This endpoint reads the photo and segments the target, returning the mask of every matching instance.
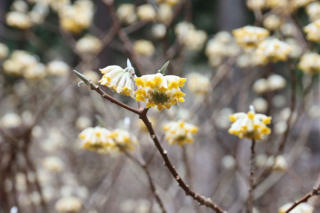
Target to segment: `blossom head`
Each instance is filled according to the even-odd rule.
[[[110,131],[104,128],[100,127],[89,127],[84,130],[79,134],[79,138],[81,141],[81,147],[92,151],[96,151],[104,153],[109,151],[115,146],[114,141],[110,139],[109,134],[110,136]]]
[[[164,132],[165,130],[165,139],[167,140],[170,145],[177,144],[181,146],[183,146],[185,144],[192,143],[193,141],[193,136],[198,130],[199,129],[195,126],[191,124],[183,122],[184,121],[180,121],[176,122],[170,122],[166,124],[163,127]]]
[[[183,87],[186,80],[185,78],[181,78],[177,76],[173,75],[164,75],[160,73],[155,74],[145,75],[134,79],[136,83],[137,87],[136,96],[136,100],[146,102],[146,107],[148,108],[153,107],[157,107],[159,111],[165,108],[169,109],[172,105],[176,105],[179,102],[184,102],[184,98],[185,94],[180,90],[180,87]]]
[[[246,26],[241,28],[240,28],[233,31],[233,36],[234,34],[237,43],[242,47],[246,49],[247,48],[254,48],[269,35],[269,31],[263,28],[259,27],[250,26]]]
[[[271,117],[269,117],[263,114],[256,114],[254,111],[253,106],[248,113],[241,113],[243,112],[232,114],[229,118],[232,123],[231,128],[230,126],[229,132],[230,134],[238,136],[240,138],[247,138],[257,140],[261,140],[265,135],[269,135],[271,132],[270,128],[266,126],[271,123]]]
[[[113,130],[109,135],[109,137],[113,142],[116,146],[115,145],[114,150],[119,151],[129,151],[134,149],[135,145],[139,144],[138,143],[136,138],[128,132],[124,130],[120,129],[115,129],[117,130]]]
[[[270,38],[265,40],[260,43],[257,49],[257,54],[261,59],[262,63],[274,62],[283,61],[287,60],[292,49],[288,43],[287,45],[287,43],[274,38]]]
[[[316,53],[305,53],[301,58],[299,63],[298,66],[304,73],[311,74],[315,74],[320,72],[320,55]]]
[[[311,23],[305,27],[304,26],[304,30],[307,35],[307,39],[311,41],[318,42],[320,42],[320,19],[317,20]]]
[[[131,64],[130,60],[127,60],[127,67],[124,69],[119,66],[115,65],[108,66],[102,69],[100,69],[100,71],[103,75],[99,83],[110,88],[116,92],[124,95],[133,97],[134,95],[135,87],[133,79],[135,77],[135,73],[134,69]]]

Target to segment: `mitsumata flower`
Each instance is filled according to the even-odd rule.
[[[192,143],[193,141],[193,136],[198,130],[199,129],[195,126],[191,124],[183,122],[184,121],[181,121],[177,122],[170,122],[166,124],[163,127],[164,132],[165,130],[165,138],[168,142],[170,145],[177,144],[181,146],[185,145],[183,144]]]
[[[304,31],[305,31],[307,35],[307,39],[311,41],[318,42],[320,42],[320,19],[316,20],[315,22],[311,23],[305,27],[304,26]]]
[[[185,94],[180,90],[180,87],[183,87],[186,80],[185,78],[181,78],[177,76],[171,75],[164,75],[160,73],[155,74],[145,75],[134,79],[138,88],[136,92],[136,100],[146,102],[146,107],[148,108],[152,107],[156,107],[160,110],[167,108],[169,109],[172,105],[176,105],[179,102],[184,102],[184,98]]]
[[[233,31],[233,34],[235,38],[237,43],[242,47],[246,49],[247,48],[254,48],[269,35],[269,31],[263,28],[259,27],[250,26],[246,26],[241,28],[240,28]]]
[[[309,53],[305,53],[301,58],[299,63],[298,66],[304,73],[313,74],[319,73],[320,71],[320,55],[316,53],[310,52]]]
[[[242,113],[242,112],[234,114],[229,117],[232,124],[229,130],[230,134],[238,136],[240,138],[247,138],[257,140],[261,140],[265,135],[269,135],[272,131],[266,126],[271,123],[271,117],[269,117],[263,114],[256,114],[252,106],[250,110],[248,113]]]
[[[135,87],[134,82],[133,80],[135,76],[135,72],[129,60],[127,60],[127,67],[124,69],[119,66],[115,65],[108,66],[102,69],[100,69],[100,71],[103,75],[103,76],[99,82],[100,84],[108,87],[120,94],[121,94],[133,97],[134,95]]]
[[[110,135],[110,131],[104,128],[100,127],[89,127],[91,128],[87,128],[84,130],[79,134],[79,138],[81,141],[81,147],[92,151],[105,152],[109,152],[110,148],[115,146],[114,142],[113,141],[109,136]]]
[[[292,49],[288,43],[287,45],[287,43],[274,38],[270,38],[265,40],[260,43],[257,49],[257,54],[259,58],[261,58],[262,63],[274,62],[287,60],[289,55],[292,50]]]
[[[117,130],[113,130],[109,135],[109,138],[113,140],[113,141],[116,146],[115,148],[120,151],[120,149],[126,151],[133,150],[135,145],[138,143],[136,138],[128,132],[124,130],[120,129],[115,129]]]

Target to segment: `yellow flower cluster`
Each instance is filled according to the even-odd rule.
[[[313,213],[314,208],[309,204],[307,203],[302,203],[300,204],[291,211],[289,212],[294,213]],[[289,208],[293,205],[292,203],[288,203],[279,208],[279,213],[286,213]]]
[[[246,49],[249,49],[254,48],[267,37],[269,36],[269,31],[263,28],[259,27],[250,26],[246,26],[232,31],[237,43],[242,47]]]
[[[79,134],[79,138],[81,141],[81,147],[89,150],[96,151],[100,153],[111,153],[118,152],[122,150],[129,151],[127,150],[132,150],[137,143],[137,141],[135,137],[131,135],[127,131],[118,129],[111,131],[101,127],[89,127],[84,130]]]
[[[287,43],[279,40],[275,38],[270,38],[261,42],[258,46],[256,53],[257,55],[260,59],[261,63],[265,64],[271,62],[273,62],[284,61],[288,59],[290,52],[291,54],[292,48]]]
[[[238,136],[240,138],[247,138],[251,139],[260,140],[266,135],[269,135],[272,131],[266,126],[271,123],[271,117],[261,114],[256,114],[252,108],[248,113],[236,113],[232,115],[229,116],[229,118],[232,123],[231,128],[230,126],[229,132],[230,134]]]
[[[320,72],[320,55],[316,53],[308,52],[310,53],[306,53],[302,56],[298,65],[299,69],[300,69],[304,72],[310,74],[315,74]]]
[[[73,33],[79,33],[88,28],[90,25],[92,21],[93,15],[93,4],[91,1],[87,0],[78,0],[71,4],[65,4],[59,11],[59,15],[61,26],[64,30],[69,31]]]
[[[46,69],[45,65],[39,62],[38,58],[34,55],[33,55],[28,52],[21,50],[15,50],[8,59],[4,61],[3,66],[4,72],[10,75],[21,76],[29,80],[35,80],[44,78],[46,75]]]
[[[320,42],[320,19],[318,20],[317,20],[311,23],[305,27],[304,26],[304,31],[305,31],[307,35],[307,39],[311,41],[318,42]]]
[[[189,90],[196,94],[196,95],[203,96],[207,94],[209,92],[210,88],[210,81],[209,77],[206,76],[198,73],[192,73],[188,75],[188,83],[187,85]]]
[[[99,82],[102,85],[106,86],[110,88],[116,92],[124,95],[134,97],[135,86],[134,83],[133,79],[135,76],[134,68],[131,65],[130,61],[128,59],[127,63],[127,67],[124,69],[119,66],[115,65],[108,66],[102,69],[100,69],[100,71],[103,75],[103,76]]]
[[[133,46],[133,50],[139,55],[148,57],[152,56],[155,50],[155,48],[152,42],[147,40],[138,40],[134,42]]]
[[[184,121],[180,121],[176,122],[170,122],[166,124],[163,127],[164,132],[165,130],[165,139],[167,140],[170,145],[177,144],[181,146],[183,146],[185,144],[192,143],[193,141],[193,136],[198,130],[199,129],[195,126],[191,124],[183,122]]]
[[[180,90],[180,87],[183,87],[186,80],[185,78],[181,78],[177,76],[171,75],[167,75],[165,76],[160,73],[155,74],[145,75],[134,79],[138,88],[136,92],[136,100],[146,102],[146,108],[153,107],[157,107],[159,111],[165,108],[169,109],[172,105],[176,105],[179,102],[184,102],[184,98],[185,94]]]

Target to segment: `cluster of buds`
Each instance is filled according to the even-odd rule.
[[[193,140],[193,136],[198,130],[199,129],[195,126],[191,124],[183,122],[184,121],[180,121],[176,122],[170,122],[162,126],[165,133],[165,140],[167,140],[170,145],[177,144],[180,146],[182,146],[189,143],[192,143],[194,139]]]

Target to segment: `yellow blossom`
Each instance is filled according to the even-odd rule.
[[[241,47],[246,48],[254,48],[269,35],[269,31],[263,28],[259,27],[250,26],[246,26],[235,30],[233,30],[233,34],[236,40],[236,41]]]
[[[184,102],[184,98],[185,94],[180,90],[180,87],[183,87],[186,80],[185,78],[181,78],[177,76],[171,75],[167,75],[165,76],[160,73],[155,74],[145,75],[134,79],[138,88],[136,92],[136,100],[146,102],[146,108],[152,107],[156,107],[160,110],[165,108],[169,109],[173,105],[175,105],[179,102]]]
[[[311,74],[315,74],[320,72],[320,55],[316,53],[308,52],[310,53],[306,53],[302,56],[298,65],[299,69],[301,69],[304,73]]]
[[[292,48],[287,43],[279,40],[275,38],[270,38],[263,41],[259,44],[256,52],[257,56],[261,58],[262,59],[260,59],[262,63],[276,62],[280,61],[284,61],[288,59],[290,52],[291,54]]]
[[[198,128],[197,127],[193,125],[182,121],[177,121],[179,122],[170,122],[166,124],[163,127],[164,132],[165,130],[165,138],[168,142],[170,145],[177,144],[181,146],[186,145],[184,144],[192,143],[194,139],[193,140],[193,136],[198,130]]]
[[[311,41],[318,42],[320,42],[320,19],[317,20],[311,23],[305,27],[304,26],[304,31],[305,31],[307,35],[307,39]]]
[[[271,123],[271,117],[269,117],[263,114],[256,114],[252,106],[251,109],[248,113],[241,113],[243,112],[233,114],[229,116],[229,118],[232,123],[232,124],[228,132],[233,135],[235,135],[239,137],[240,138],[247,138],[257,140],[261,140],[265,135],[269,135],[272,131],[266,126]]]

